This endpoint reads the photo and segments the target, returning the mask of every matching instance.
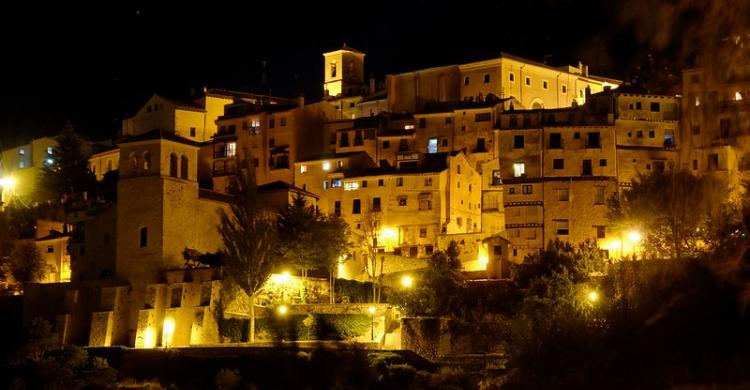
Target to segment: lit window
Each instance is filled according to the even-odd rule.
[[[438,152],[438,139],[436,138],[430,138],[428,141],[428,153],[432,154]]]
[[[47,158],[45,161],[46,165],[50,166],[54,164],[54,160],[51,158]]]
[[[734,96],[734,100],[737,101],[741,101],[743,99],[742,95],[740,91],[736,91]]]
[[[700,106],[700,96],[695,96],[694,103],[695,107]]]
[[[349,191],[358,189],[360,185],[359,182],[355,182],[348,182],[344,183],[344,187],[345,191]]]
[[[331,166],[330,162],[324,162],[322,165],[323,170],[326,171],[330,170]]]
[[[514,176],[515,177],[521,177],[525,175],[525,163],[523,162],[517,162],[513,164]]]
[[[342,187],[342,180],[340,179],[333,179],[332,182],[331,187],[334,188],[338,188]]]
[[[25,168],[25,163],[24,161],[20,161],[19,164],[19,168],[21,169]]]
[[[338,160],[337,162],[337,166],[338,168],[342,168],[343,166],[343,160]]]
[[[229,157],[234,157],[236,154],[236,142],[231,142],[227,144],[226,149],[226,156]]]
[[[300,168],[300,173],[302,174],[307,173],[308,168],[307,165],[301,165]]]
[[[24,148],[20,148],[19,151],[19,155],[25,155],[25,150]]]
[[[48,147],[47,149],[47,153],[48,155],[52,155],[53,153],[53,147]]]
[[[410,130],[415,128],[415,125],[411,124],[407,124],[409,125],[405,125],[404,128],[406,130]]]

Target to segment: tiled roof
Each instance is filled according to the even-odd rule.
[[[134,136],[128,136],[124,137],[116,142],[119,144],[131,143],[134,142],[150,140],[164,139],[188,145],[195,146],[200,146],[203,144],[178,136],[171,132],[165,131],[160,129],[149,131],[149,132]]]

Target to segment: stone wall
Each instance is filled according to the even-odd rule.
[[[461,354],[478,353],[494,353],[502,351],[501,338],[507,330],[506,325],[501,322],[463,322],[448,318],[432,317],[411,317],[401,319],[401,348],[411,350],[430,360],[436,360],[444,356]]]

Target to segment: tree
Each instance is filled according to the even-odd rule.
[[[379,244],[378,240],[380,235],[381,216],[379,212],[368,211],[362,214],[361,227],[361,233],[359,243],[365,258],[365,265],[368,275],[372,282],[372,302],[376,303],[380,301],[381,280],[383,275],[384,261],[384,256],[381,256],[380,265],[380,273],[378,276],[378,254]]]
[[[229,213],[223,210],[219,210],[221,221],[218,228],[225,246],[223,260],[224,268],[227,278],[244,292],[249,297],[250,333],[250,341],[255,342],[255,301],[256,295],[270,277],[271,272],[278,262],[276,247],[278,241],[276,225],[269,214],[260,208],[255,181],[252,171],[245,166],[244,172],[236,175],[230,184],[230,192],[232,196]]]
[[[282,211],[277,221],[281,256],[300,270],[302,277],[305,282],[309,271],[316,267],[319,247],[316,242],[315,231],[318,224],[318,215],[314,207],[309,205],[301,195],[297,195]],[[306,298],[306,287],[303,282],[303,302]]]
[[[604,261],[595,242],[591,241],[585,241],[577,245],[556,239],[549,241],[547,247],[539,252],[527,256],[522,263],[511,266],[511,273],[516,285],[520,288],[530,288],[537,278],[551,277],[555,274],[567,274],[573,283],[578,283],[586,281],[591,273],[603,271]]]
[[[313,269],[320,268],[326,268],[329,273],[329,283],[331,304],[335,302],[334,289],[335,274],[339,260],[348,248],[347,223],[335,215],[326,216],[318,213],[312,205],[308,205],[303,196],[299,195],[293,199],[292,203],[285,207],[278,220],[278,224],[281,252],[285,258],[297,267],[302,273],[303,278],[307,278],[308,272]]]
[[[314,236],[316,245],[318,246],[318,264],[328,269],[329,275],[330,303],[335,303],[335,277],[339,263],[344,261],[343,257],[350,248],[348,229],[347,223],[339,216],[333,214],[325,216],[320,216]]]
[[[46,271],[46,264],[42,258],[34,242],[28,242],[16,248],[6,265],[8,270],[7,273],[18,283],[37,282],[43,279]]]
[[[55,201],[59,200],[63,204],[68,204],[79,199],[83,193],[90,193],[96,188],[96,178],[88,167],[88,158],[90,154],[90,148],[86,140],[76,132],[75,127],[68,121],[64,126],[60,134],[56,137],[57,147],[53,148],[50,160],[44,163],[37,188],[39,193],[43,198]]]
[[[709,252],[719,245],[724,227],[736,219],[729,203],[726,183],[709,175],[695,176],[684,170],[663,172],[655,171],[648,175],[640,175],[629,190],[623,192],[620,197],[614,197],[610,200],[608,216],[614,231],[625,232],[632,229],[642,230],[643,238],[642,246],[645,255],[654,258],[681,258]]]
[[[456,315],[461,308],[464,289],[463,277],[461,273],[461,264],[459,258],[460,251],[456,242],[452,240],[445,251],[436,251],[429,260],[427,269],[422,272],[413,289],[407,290],[394,294],[394,298],[405,313],[411,316],[437,316]]]

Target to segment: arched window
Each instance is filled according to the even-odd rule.
[[[186,180],[188,179],[188,160],[187,156],[182,155],[180,161],[180,178]]]
[[[135,171],[138,169],[138,163],[137,158],[133,152],[130,156],[131,168],[134,172]]]
[[[148,171],[150,169],[151,161],[150,153],[147,151],[143,153],[143,169],[144,171]]]
[[[176,154],[172,153],[170,156],[170,171],[169,175],[172,177],[178,177],[178,158]]]

